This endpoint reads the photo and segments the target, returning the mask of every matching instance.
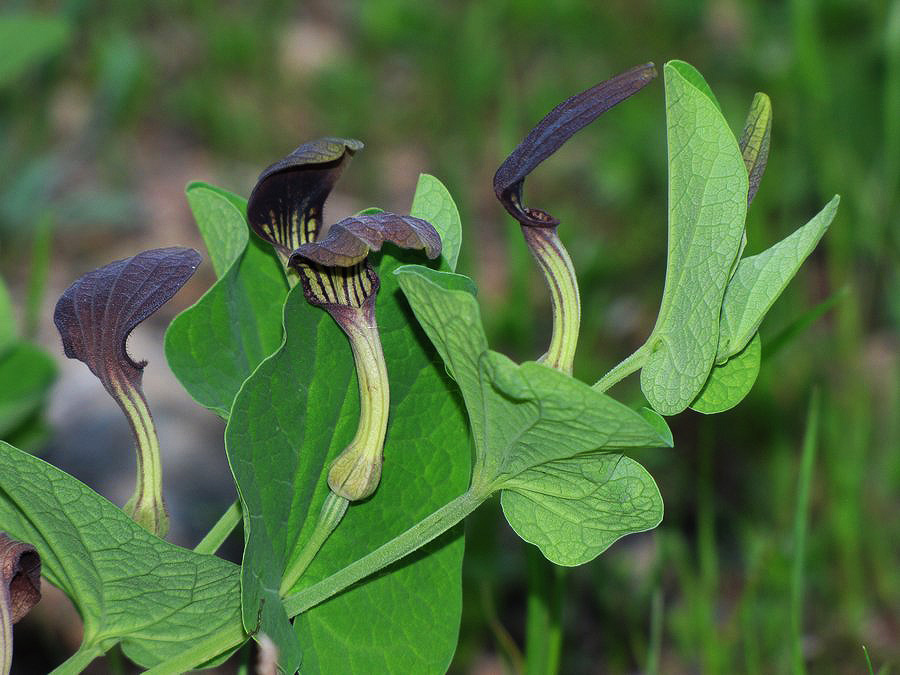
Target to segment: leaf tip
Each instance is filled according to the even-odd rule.
[[[662,447],[674,448],[674,437],[664,417],[654,410],[647,407],[643,407],[638,410],[639,415],[651,426],[658,436]]]

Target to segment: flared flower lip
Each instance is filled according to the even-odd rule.
[[[294,250],[290,258],[290,265],[295,266],[307,261],[330,267],[349,267],[361,262],[373,251],[379,251],[386,242],[407,249],[422,249],[430,260],[440,256],[442,248],[441,239],[433,225],[427,221],[416,217],[385,212],[385,213],[360,215],[346,218],[333,225],[322,240],[305,244]]]

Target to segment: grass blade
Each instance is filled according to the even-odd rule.
[[[561,621],[565,590],[565,570],[546,560],[537,547],[527,546],[528,590],[526,632],[525,675],[555,675],[559,670],[562,641],[562,628]]]
[[[54,221],[51,212],[44,212],[38,220],[35,226],[31,257],[30,273],[28,278],[27,295],[24,322],[24,335],[26,339],[32,340],[36,337],[40,327],[40,316],[49,272]]]
[[[650,626],[650,642],[648,648],[647,660],[645,670],[646,675],[658,675],[662,650],[662,642],[664,618],[664,599],[661,578],[656,588],[653,593],[651,603]]]
[[[805,331],[814,323],[838,304],[850,296],[850,286],[843,286],[823,301],[797,317],[773,336],[765,340],[766,349],[762,358],[770,359]]]
[[[806,672],[802,647],[802,625],[803,599],[805,583],[805,551],[809,512],[809,496],[818,437],[820,398],[817,388],[812,394],[809,405],[806,428],[803,443],[795,514],[793,564],[791,578],[791,652],[792,672],[801,675]]]

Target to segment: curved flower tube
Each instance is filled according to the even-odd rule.
[[[307,301],[328,311],[349,338],[357,373],[360,397],[360,419],[355,437],[329,468],[328,483],[331,491],[321,510],[315,530],[299,554],[282,576],[282,596],[292,588],[344,515],[349,502],[370,497],[380,482],[383,446],[387,428],[389,405],[388,377],[373,305],[381,283],[366,256],[387,241],[405,248],[421,248],[431,259],[440,255],[441,238],[430,224],[420,219],[388,213],[362,215],[346,219],[332,226],[327,236],[319,242],[324,202],[351,157],[364,145],[352,139],[324,138],[304,144],[262,172],[247,204],[248,220],[255,233],[273,245],[289,272],[288,279],[292,286],[300,280]]]
[[[367,259],[369,252],[379,250],[385,241],[405,248],[422,249],[431,260],[441,255],[441,243],[439,235],[431,224],[421,219],[389,213],[350,217],[332,226],[322,241],[300,245],[291,255],[289,263],[301,279],[305,296],[310,303],[326,310],[348,336],[356,365],[360,398],[360,417],[357,432],[352,441],[331,466],[327,482],[334,493],[351,501],[365,499],[375,491],[380,480],[383,446],[387,427],[389,403],[388,377],[375,314],[375,300],[381,282]]]
[[[609,109],[637,92],[656,77],[656,68],[651,62],[631,69],[568,99],[548,113],[499,167],[493,179],[494,192],[504,208],[520,223],[528,247],[543,272],[550,290],[553,315],[553,329],[550,346],[541,360],[559,370],[571,374],[580,325],[581,307],[577,281],[571,260],[557,233],[558,220],[545,211],[526,206],[523,201],[524,180],[534,168],[560,148],[570,137]]]
[[[135,327],[155,312],[189,280],[199,265],[201,257],[194,249],[175,247],[145,251],[129,258],[115,262],[83,275],[62,294],[55,308],[54,320],[62,339],[65,355],[85,363],[124,412],[132,428],[137,445],[137,473],[135,493],[123,509],[136,521],[157,536],[166,536],[169,522],[162,494],[160,448],[152,417],[141,387],[142,375],[146,362],[135,362],[126,351],[126,339]]]

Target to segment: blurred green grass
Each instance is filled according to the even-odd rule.
[[[770,94],[775,120],[768,171],[750,213],[748,254],[761,250],[802,224],[836,191],[844,196],[836,223],[762,326],[764,344],[806,309],[846,287],[832,311],[764,361],[759,382],[742,406],[714,418],[687,413],[673,420],[676,449],[642,453],[666,500],[666,519],[657,533],[629,539],[570,576],[562,672],[632,672],[648,667],[666,673],[796,672],[791,655],[799,650],[810,672],[863,672],[865,643],[875,666],[900,663],[900,465],[898,333],[900,322],[900,0],[871,0],[590,2],[586,0],[425,3],[415,0],[351,2],[214,2],[210,0],[14,2],[0,12],[33,11],[67,25],[55,47],[0,91],[0,266],[14,281],[28,278],[19,255],[48,211],[57,223],[56,265],[132,241],[172,244],[171,236],[190,238],[187,220],[171,230],[172,201],[183,200],[179,186],[155,195],[147,185],[173,186],[166,174],[215,181],[246,194],[257,171],[304,140],[325,135],[355,136],[368,144],[340,183],[338,195],[356,205],[407,209],[418,171],[443,179],[459,203],[466,235],[460,269],[476,277],[493,346],[520,360],[541,354],[550,329],[549,300],[515,226],[492,197],[492,172],[538,119],[564,98],[639,62],[685,58],[705,74],[736,130],[756,90]],[[581,279],[584,321],[575,375],[592,382],[640,343],[652,327],[663,285],[666,199],[664,107],[661,82],[655,84],[581,133],[528,180],[529,200],[555,213]],[[493,509],[470,521],[465,613],[455,673],[504,661],[504,633],[491,624],[486,605],[520,645],[524,629],[524,555]],[[814,384],[821,389],[820,444],[811,473],[799,646],[791,640],[796,508],[806,410]],[[630,403],[641,400],[635,381],[627,381],[615,393]],[[650,640],[653,615],[659,640]]]

